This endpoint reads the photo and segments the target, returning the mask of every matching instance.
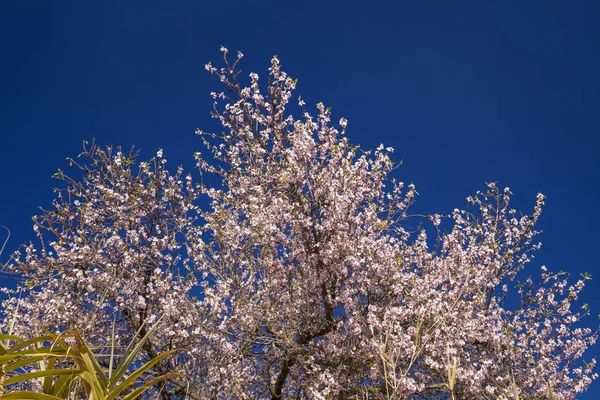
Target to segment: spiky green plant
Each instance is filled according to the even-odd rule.
[[[155,324],[139,342],[132,341],[120,358],[119,362],[113,370],[114,349],[112,349],[108,369],[102,367],[98,357],[77,332],[68,332],[58,335],[51,333],[27,340],[8,334],[0,334],[0,397],[9,400],[13,399],[56,400],[70,399],[75,395],[84,393],[87,400],[134,400],[156,384],[182,375],[174,373],[164,374],[148,381],[140,381],[144,374],[148,373],[154,365],[178,350],[171,350],[161,354],[149,361],[139,368],[135,368],[135,362],[144,344],[154,330]],[[38,392],[18,390],[5,393],[6,388],[11,385],[28,382],[40,378],[42,391]],[[40,364],[35,368],[24,368],[36,363]]]

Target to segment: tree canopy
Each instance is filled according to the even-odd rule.
[[[224,67],[205,67],[225,85],[224,92],[211,94],[214,100],[213,116],[223,125],[222,133],[197,132],[208,149],[194,154],[205,181],[199,185],[180,169],[170,174],[162,150],[147,162],[138,162],[136,154],[88,144],[79,158],[71,160],[76,175],[59,172],[55,177],[62,182],[52,207],[34,218],[39,244],[24,245],[5,266],[5,270],[22,276],[25,283],[4,302],[4,327],[23,337],[75,329],[87,342],[106,350],[115,341],[123,347],[152,330],[138,358],[146,362],[165,352],[180,349],[159,361],[148,375],[181,374],[157,383],[146,395],[169,399],[183,398],[440,399],[504,399],[573,398],[592,382],[595,361],[584,363],[582,356],[598,334],[579,322],[589,311],[575,302],[588,277],[573,281],[563,272],[527,271],[535,251],[539,249],[537,224],[545,198],[539,193],[530,214],[524,215],[511,208],[511,191],[492,183],[468,198],[469,208],[447,215],[413,216],[410,208],[417,194],[415,187],[395,180],[390,147],[365,152],[346,137],[347,120],[332,121],[331,111],[319,102],[315,116],[309,113],[303,100],[292,95],[297,83],[285,73],[274,56],[264,88],[255,73],[251,73],[249,87],[241,84],[238,66],[242,53],[231,63],[224,47]]]

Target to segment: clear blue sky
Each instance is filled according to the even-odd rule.
[[[5,0],[0,2],[0,165],[2,173],[2,195],[0,199],[0,223],[11,228],[13,236],[6,250],[15,250],[20,243],[34,238],[30,219],[40,205],[48,207],[53,197],[51,173],[66,166],[65,157],[78,155],[82,141],[96,138],[99,143],[140,147],[148,158],[161,146],[171,166],[192,166],[192,151],[202,149],[195,128],[211,129],[209,92],[219,86],[202,68],[207,61],[219,61],[219,45],[245,52],[243,69],[265,75],[271,55],[278,54],[287,72],[299,79],[299,91],[310,105],[322,101],[333,108],[334,117],[347,117],[351,141],[369,149],[383,143],[396,148],[395,156],[404,162],[396,177],[416,184],[419,194],[418,211],[444,213],[465,206],[465,198],[492,180],[513,190],[517,207],[530,211],[538,191],[548,196],[541,224],[543,247],[531,268],[536,272],[542,263],[550,269],[599,274],[598,245],[600,178],[600,3],[593,1],[428,1],[342,1],[160,1],[53,1]],[[587,323],[597,327],[600,310],[598,275],[581,299],[591,305],[593,315]],[[596,383],[581,399],[600,399],[600,384]],[[586,358],[598,355],[597,347]]]

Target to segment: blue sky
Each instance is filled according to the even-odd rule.
[[[254,1],[37,1],[21,0],[0,2],[0,165],[2,172],[0,223],[9,227],[13,235],[6,248],[10,253],[21,243],[34,238],[30,222],[39,205],[48,207],[53,197],[51,174],[66,166],[65,157],[78,155],[82,141],[96,138],[97,143],[141,147],[143,156],[150,157],[162,147],[172,167],[180,164],[192,168],[192,151],[203,149],[194,129],[212,129],[209,92],[219,86],[202,68],[207,61],[219,62],[221,45],[244,52],[243,69],[265,75],[271,55],[277,54],[287,72],[300,80],[298,91],[310,105],[322,101],[333,109],[334,118],[347,117],[349,139],[369,149],[381,143],[396,148],[395,159],[404,163],[395,176],[418,187],[418,212],[443,214],[466,205],[465,198],[492,180],[513,189],[516,207],[529,212],[539,191],[548,196],[541,223],[543,247],[531,268],[537,273],[539,265],[546,264],[550,270],[598,273],[598,242],[600,179],[600,23],[600,3],[589,1],[416,2]],[[600,303],[595,279],[581,298],[593,308],[587,325],[597,326]],[[581,399],[600,398],[598,382]],[[587,358],[598,355],[594,347]]]

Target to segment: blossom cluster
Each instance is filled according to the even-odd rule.
[[[86,164],[73,162],[83,175],[81,181],[59,174],[66,184],[52,208],[34,220],[41,246],[27,245],[17,252],[6,268],[25,277],[24,294],[5,300],[6,327],[16,314],[15,330],[24,335],[44,329],[76,329],[97,346],[107,345],[115,335],[124,344],[163,316],[168,321],[157,329],[145,349],[148,359],[169,348],[185,349],[157,366],[159,372],[176,371],[187,377],[156,388],[154,395],[164,398],[297,398],[330,399],[373,398],[482,399],[542,398],[550,392],[558,399],[572,399],[591,384],[595,362],[583,363],[582,354],[596,341],[597,331],[582,327],[581,320],[589,311],[575,302],[587,278],[572,282],[565,273],[527,272],[539,247],[537,225],[545,198],[540,194],[530,215],[520,215],[510,206],[511,192],[492,183],[468,199],[468,209],[428,217],[432,228],[409,229],[416,188],[391,178],[397,166],[390,158],[391,148],[363,151],[346,137],[347,119],[332,122],[331,111],[319,102],[315,116],[306,111],[304,101],[298,98],[299,118],[289,111],[297,82],[282,71],[278,58],[272,58],[265,89],[252,72],[248,88],[239,83],[238,61],[230,63],[224,47],[224,68],[205,67],[225,85],[226,91],[214,94],[214,116],[224,128],[220,135],[198,131],[208,151],[195,153],[199,171],[219,178],[215,186],[197,185],[179,169],[173,176],[168,173],[161,150],[150,162],[136,164],[134,155],[92,147],[85,150]]]

